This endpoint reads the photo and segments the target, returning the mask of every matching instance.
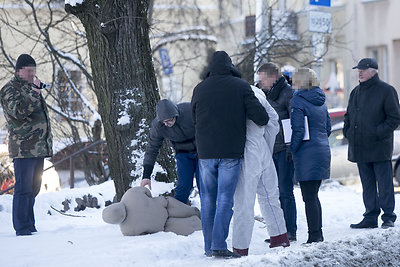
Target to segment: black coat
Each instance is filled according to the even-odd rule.
[[[351,93],[346,113],[344,119],[344,127],[343,131],[344,135],[349,141],[348,154],[348,160],[354,162],[373,162],[391,160],[393,149],[393,132],[398,126],[400,122],[400,115],[398,95],[395,89],[388,84],[380,80],[377,74],[367,81],[360,83]]]
[[[269,118],[264,108],[254,94],[249,84],[240,78],[240,74],[236,68],[232,65],[231,60],[227,54],[223,51],[219,51],[214,54],[209,66],[205,80],[198,84],[194,89],[192,100],[192,114],[195,125],[197,150],[200,159],[233,158],[240,158],[243,156],[246,137],[246,116],[259,125],[267,125]]]
[[[266,94],[267,99],[271,105],[275,110],[279,116],[280,130],[276,137],[273,154],[274,153],[280,152],[288,148],[284,142],[284,138],[282,128],[281,120],[290,118],[290,101],[293,95],[292,87],[286,81],[285,77],[281,76],[274,84],[270,90]]]
[[[183,103],[176,105],[170,102],[173,105],[165,105],[160,108],[162,114],[157,114],[157,117],[152,122],[149,139],[143,161],[143,178],[149,178],[153,170],[156,159],[164,139],[170,140],[169,141],[176,153],[185,152],[195,152],[196,150],[195,140],[194,136],[195,132],[194,126],[191,114],[191,108],[190,103]],[[176,115],[176,123],[171,127],[165,126],[162,120],[166,118],[171,118],[171,114]]]

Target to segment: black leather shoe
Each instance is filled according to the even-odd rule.
[[[288,233],[288,237],[289,241],[294,242],[292,241],[297,241],[297,239],[296,234],[292,234],[288,232],[287,235]]]
[[[212,252],[206,252],[203,254],[207,257],[212,257]]]
[[[389,220],[390,221],[383,222],[381,228],[386,229],[392,227],[394,227],[394,222]]]
[[[28,236],[33,234],[29,231],[30,230],[25,229],[17,232],[16,231],[16,236]]]
[[[227,250],[213,250],[212,252],[212,256],[219,258],[223,258],[227,259],[232,258],[239,258],[242,256],[237,253],[233,252],[232,252],[226,249]]]
[[[307,244],[319,242],[323,242],[324,240],[325,239],[321,236],[322,237],[312,238],[308,238],[307,242],[305,243]]]
[[[351,223],[350,228],[357,229],[372,228],[376,228],[378,227],[377,223],[374,223],[368,222],[364,220],[363,219],[360,223],[356,224],[352,224]]]

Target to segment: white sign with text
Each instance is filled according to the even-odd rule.
[[[308,14],[308,30],[311,32],[327,33],[331,33],[332,31],[332,14],[327,12],[315,11],[309,11]]]

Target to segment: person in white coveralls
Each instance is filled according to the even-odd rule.
[[[248,255],[248,249],[250,244],[254,223],[254,207],[256,195],[257,194],[262,215],[266,224],[268,233],[271,237],[270,244],[270,248],[281,246],[286,247],[290,245],[287,233],[283,212],[281,208],[279,197],[278,178],[272,156],[276,136],[279,131],[279,118],[276,112],[268,102],[262,90],[252,85],[254,93],[266,110],[270,118],[268,124],[264,126],[259,126],[250,120],[247,120],[246,129],[246,139],[244,157],[239,178],[234,197],[233,232],[232,242],[233,250],[243,256]]]

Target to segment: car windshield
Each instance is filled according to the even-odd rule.
[[[332,131],[330,136],[329,137],[329,143],[331,148],[334,147],[345,145],[349,144],[348,143],[347,139],[344,137],[342,129],[341,128]]]

